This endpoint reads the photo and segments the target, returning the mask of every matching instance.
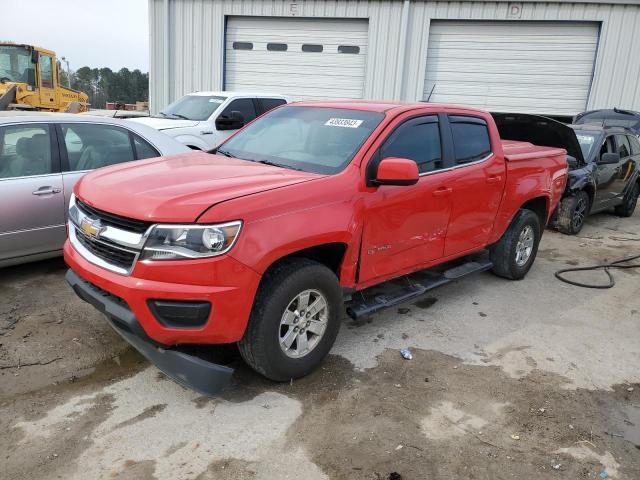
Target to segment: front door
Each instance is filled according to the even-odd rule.
[[[631,178],[634,178],[635,166],[635,161],[633,157],[632,138],[624,134],[615,135],[617,150],[620,156],[620,161],[618,164],[617,174],[613,184],[612,197],[618,201],[622,201],[627,192],[627,186]]]
[[[66,236],[62,177],[60,173],[58,152],[52,137],[52,130],[49,126],[41,124],[24,124],[0,127],[0,259],[19,257],[60,250]]]
[[[404,271],[409,271],[417,266],[440,258],[443,254],[451,204],[451,189],[448,184],[449,172],[439,172],[443,167],[443,160],[439,120],[437,114],[410,119],[398,126],[389,136],[371,161],[389,157],[409,158],[417,162],[421,176],[417,184],[410,186],[381,186],[365,197],[366,206],[359,278],[360,283],[383,277],[394,276]]]
[[[39,54],[39,71],[40,75],[39,90],[41,106],[45,108],[56,109],[57,107],[55,84],[54,66],[52,57],[44,54]]]
[[[597,188],[594,203],[591,210],[599,210],[610,206],[615,197],[616,182],[619,171],[619,164],[603,164],[597,163],[596,170],[596,174]],[[595,161],[598,162],[604,153],[614,153],[618,151],[614,140],[614,135],[607,136],[601,148],[600,152]]]

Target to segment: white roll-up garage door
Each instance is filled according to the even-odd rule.
[[[287,95],[295,99],[363,98],[363,94],[368,42],[368,20],[314,19],[259,17],[230,17],[227,22],[226,32],[225,89],[237,91],[265,91]]]
[[[599,33],[599,23],[572,22],[468,21],[432,21],[430,30],[423,99],[433,102],[469,105],[500,112],[520,112],[553,115],[572,115],[585,110],[591,84]]]

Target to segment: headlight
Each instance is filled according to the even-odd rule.
[[[230,251],[238,236],[242,224],[241,220],[227,223],[215,225],[156,225],[151,231],[147,239],[140,257],[141,260],[168,260],[202,258],[211,257],[223,254]]]

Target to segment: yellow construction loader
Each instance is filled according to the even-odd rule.
[[[60,63],[57,59],[55,52],[37,47],[11,43],[0,43],[0,110],[27,110],[76,113],[88,110],[88,96],[84,93],[60,85]]]

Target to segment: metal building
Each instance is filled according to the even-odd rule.
[[[494,111],[515,111],[567,117],[588,109],[616,106],[640,111],[640,0],[558,0],[554,2],[373,0],[149,0],[151,49],[150,86],[151,109],[156,111],[186,92],[201,90],[256,90],[287,94],[296,99],[343,98],[422,100],[471,105]]]

